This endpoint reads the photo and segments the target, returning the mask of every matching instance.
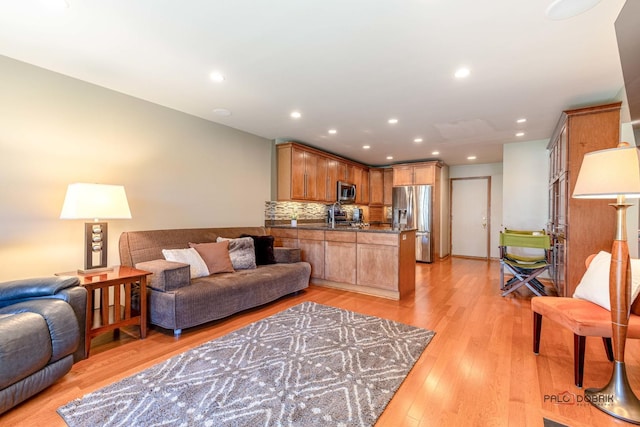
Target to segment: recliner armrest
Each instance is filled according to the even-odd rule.
[[[47,277],[24,279],[4,282],[0,283],[0,307],[12,304],[18,301],[33,298],[52,296],[65,289],[80,285],[78,277],[66,276],[53,276]]]

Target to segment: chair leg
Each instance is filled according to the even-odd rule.
[[[574,334],[574,376],[575,384],[578,388],[582,388],[583,377],[584,371],[584,361],[585,349],[586,337]]]
[[[533,312],[533,350],[534,354],[539,355],[540,341],[541,331],[542,315],[539,313]]]
[[[612,343],[612,339],[607,337],[603,337],[603,341],[607,357],[609,361],[613,361],[614,359],[613,354]]]

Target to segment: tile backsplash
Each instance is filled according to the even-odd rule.
[[[265,201],[265,224],[270,223],[288,221],[295,218],[303,222],[323,222],[327,221],[327,211],[332,206],[331,204],[295,202]],[[365,207],[365,220],[367,216],[366,206],[350,205],[344,205],[340,207],[347,214],[347,218],[352,218],[353,210],[357,207]],[[385,216],[390,218],[391,208],[386,208]]]

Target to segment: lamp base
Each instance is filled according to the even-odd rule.
[[[85,275],[89,275],[96,274],[113,271],[115,269],[112,267],[104,267],[100,268],[80,269],[76,270],[78,274]]]
[[[592,405],[604,412],[616,418],[635,424],[640,424],[640,402],[633,392],[628,381],[624,362],[614,361],[614,369],[609,383],[604,387],[600,389],[590,388],[585,390],[585,399],[589,401]]]

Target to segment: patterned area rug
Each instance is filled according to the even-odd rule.
[[[370,426],[374,424],[404,379],[434,335],[432,331],[310,302],[305,302],[191,350],[60,407],[58,412],[70,426],[311,426],[324,425],[347,426]]]

